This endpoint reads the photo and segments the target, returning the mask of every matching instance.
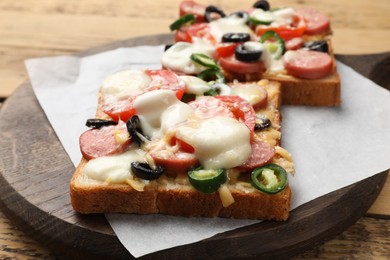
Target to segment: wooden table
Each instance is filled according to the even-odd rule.
[[[30,58],[57,55],[68,55],[104,44],[137,36],[167,33],[169,24],[177,17],[179,0],[166,0],[161,2],[153,0],[133,1],[129,0],[121,1],[100,0],[96,1],[58,0],[45,1],[27,0],[1,0],[0,5],[0,102],[4,101],[20,85],[28,79],[23,61]],[[390,31],[388,27],[390,4],[389,0],[366,1],[362,0],[348,1],[325,0],[321,1],[284,0],[271,2],[273,6],[298,6],[305,5],[317,8],[330,16],[334,33],[334,44],[335,54],[366,54],[390,51]],[[390,179],[389,177],[380,195],[367,214],[354,225],[337,237],[294,258],[318,258],[327,259],[331,258],[386,259],[390,258],[390,202]],[[0,211],[0,258],[54,258],[55,253],[33,241],[15,226]],[[250,6],[254,1],[202,1],[198,2],[215,4],[227,11],[236,9],[242,6]]]

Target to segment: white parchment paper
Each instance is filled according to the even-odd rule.
[[[323,195],[366,178],[390,168],[390,92],[378,86],[371,81],[363,77],[347,66],[338,61],[337,66],[341,78],[342,104],[338,107],[319,107],[283,106],[282,145],[292,153],[295,162],[296,172],[295,177],[290,176],[290,182],[293,192],[292,209]],[[75,166],[79,163],[81,156],[78,145],[79,135],[86,130],[85,123],[86,119],[94,117],[97,101],[97,93],[102,81],[108,74],[128,68],[161,68],[160,59],[164,46],[141,46],[132,48],[121,48],[85,57],[62,56],[27,60],[26,65],[34,91],[42,107],[60,140]],[[256,222],[251,220],[238,220],[214,218],[186,218],[156,215],[144,216],[128,214],[105,214],[108,220],[120,240],[130,253],[136,257],[160,250],[180,245],[192,243],[219,233]]]

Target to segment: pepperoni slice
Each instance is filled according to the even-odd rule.
[[[330,32],[330,21],[328,17],[317,10],[312,8],[298,8],[300,9],[295,10],[304,17],[306,24],[306,29],[304,33],[305,34],[309,35],[322,34],[326,34]]]
[[[229,57],[222,57],[219,62],[223,69],[230,72],[242,74],[259,73],[263,73],[265,70],[265,66],[263,62],[259,60],[258,61],[250,62],[243,62],[236,59],[233,54],[233,56]]]
[[[196,116],[202,119],[205,119],[214,117],[218,116],[229,117],[234,118],[235,116],[231,110],[225,102],[212,96],[203,96],[187,104],[189,104],[193,109],[194,107],[194,112]]]
[[[83,156],[88,160],[100,157],[119,153],[123,152],[126,147],[131,143],[130,138],[125,138],[124,143],[122,140],[119,144],[115,137],[115,131],[124,136],[128,136],[127,130],[124,124],[119,124],[114,126],[109,126],[103,127],[99,129],[94,129],[88,130],[81,135],[79,139],[80,149]]]
[[[243,170],[251,170],[255,168],[259,167],[271,162],[272,161],[275,154],[275,148],[269,144],[264,142],[260,140],[252,140],[251,143],[252,152],[251,155],[245,163],[237,167],[238,169]]]
[[[310,79],[317,79],[322,78],[332,73],[333,69],[333,61],[331,57],[326,53],[314,51],[302,50],[297,50],[295,51],[287,51],[283,58],[284,65],[288,73],[293,76],[301,78]]]

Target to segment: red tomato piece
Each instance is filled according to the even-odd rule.
[[[128,136],[127,129],[124,123],[113,126],[106,126],[99,129],[92,129],[88,130],[82,134],[79,139],[80,149],[83,156],[85,158],[88,160],[100,157],[119,153],[123,152],[126,147],[131,143],[130,136],[127,142],[121,143],[116,143],[114,134],[116,130]]]
[[[193,14],[195,17],[197,23],[205,22],[205,18],[204,17],[206,6],[199,4],[193,1],[182,1],[179,8],[179,12],[180,16],[182,16],[188,14]]]
[[[185,152],[190,153],[194,153],[195,151],[194,147],[191,146],[191,145],[184,141],[180,139],[175,136],[171,138],[170,144],[173,146],[177,145],[179,146],[179,150]]]
[[[187,34],[186,38],[190,38],[191,39],[190,43],[191,42],[193,37],[197,37],[202,39],[207,42],[213,45],[216,45],[218,42],[212,35],[210,32],[210,28],[208,23],[197,23],[199,24],[195,24],[185,27],[182,28],[182,31],[185,31]]]
[[[192,40],[191,36],[187,33],[185,29],[181,29],[181,28],[177,30],[176,29],[175,36],[175,42],[187,42],[191,43],[192,41]]]
[[[240,44],[237,43],[219,43],[216,49],[219,57],[229,57],[233,55],[234,55],[236,47]]]
[[[250,62],[245,62],[237,60],[234,56],[227,57],[225,58],[221,58],[219,62],[223,69],[230,72],[242,74],[257,73],[263,73],[265,70],[265,66],[263,62],[259,60],[258,61]]]
[[[243,122],[249,129],[252,133],[254,131],[256,116],[254,109],[250,103],[246,100],[238,96],[215,96],[215,98],[220,100],[223,101],[234,115],[234,117]]]
[[[302,15],[298,14],[294,16],[294,21],[292,24],[288,24],[277,26],[269,25],[261,25],[257,26],[255,30],[257,35],[262,36],[265,32],[270,31],[274,31],[284,40],[288,40],[303,35],[306,29],[306,24]]]
[[[179,173],[185,173],[192,167],[196,166],[199,162],[197,158],[194,153],[190,153],[183,151],[179,150],[173,151],[172,146],[168,144],[162,146],[157,146],[158,148],[149,151],[150,156],[152,157],[156,165],[161,165],[164,169],[164,174],[170,177],[175,177]]]
[[[326,34],[330,33],[331,29],[330,28],[330,21],[328,17],[317,10],[316,10],[312,8],[300,8],[295,10],[303,16],[306,23],[306,28],[304,33],[308,35],[325,34]]]
[[[133,107],[133,103],[136,97],[134,95],[133,97],[129,97],[129,98],[124,100],[118,101],[114,103],[104,103],[102,107],[103,112],[109,116],[115,121],[117,121],[121,120],[125,122],[135,114],[135,110]]]
[[[118,100],[114,102],[106,101],[103,98],[103,102],[102,108],[104,113],[111,117],[113,120],[117,121],[120,119],[125,122],[136,113],[135,109],[133,107],[133,103],[136,98],[146,92],[162,89],[171,90],[176,93],[176,97],[180,100],[183,96],[186,89],[185,83],[174,73],[168,70],[162,69],[157,70],[146,70],[145,73],[150,76],[152,80],[148,87],[144,88],[142,93],[134,96],[131,96],[126,99],[122,100]]]
[[[264,142],[260,140],[252,140],[251,143],[252,152],[250,156],[246,162],[240,166],[237,167],[238,169],[243,170],[252,170],[258,167],[260,167],[272,161],[275,154],[275,148],[269,144]]]
[[[152,81],[148,87],[143,90],[146,92],[162,89],[171,90],[175,92],[176,92],[176,96],[180,101],[183,96],[186,89],[186,85],[185,84],[176,74],[171,71],[162,69],[163,70],[146,70],[145,73],[149,75],[152,79]]]
[[[286,52],[283,58],[284,65],[288,73],[293,76],[301,78],[310,79],[317,79],[322,78],[332,73],[333,69],[333,61],[329,54],[321,52],[304,50],[297,50],[295,51],[290,51]]]
[[[216,98],[212,96],[205,96],[199,98],[194,101],[188,103],[195,111],[195,115],[202,119],[205,119],[214,117],[219,116],[230,117],[234,118],[235,117],[233,113],[226,103],[221,100]]]

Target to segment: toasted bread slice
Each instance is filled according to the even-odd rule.
[[[288,219],[290,209],[291,191],[288,184],[281,192],[272,195],[261,192],[253,187],[250,183],[250,173],[234,169],[228,171],[228,180],[217,192],[206,194],[198,191],[190,184],[186,172],[177,173],[172,176],[163,174],[160,178],[150,181],[142,180],[136,177],[123,183],[114,183],[98,181],[87,176],[83,171],[88,162],[84,157],[76,170],[70,183],[70,195],[73,208],[77,211],[84,214],[114,212],[144,214],[164,214],[189,217],[201,216],[206,217],[219,217],[284,221]],[[280,147],[280,127],[281,117],[279,112],[280,100],[280,83],[263,80],[257,83],[259,87],[266,89],[268,94],[268,103],[266,107],[257,110],[256,114],[261,117],[267,117],[271,122],[271,128],[256,132],[255,137],[274,146],[277,151],[272,162],[285,168],[290,174],[294,171],[291,157],[287,151]],[[234,202],[227,206],[225,202],[233,197]],[[101,115],[101,111],[97,111],[97,115]]]

